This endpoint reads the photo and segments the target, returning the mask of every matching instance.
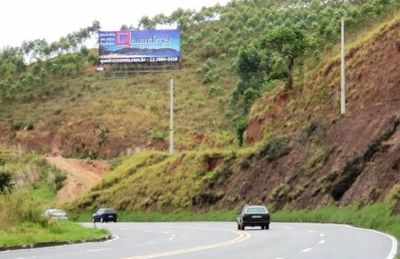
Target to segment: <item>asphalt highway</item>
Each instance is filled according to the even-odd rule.
[[[359,259],[391,259],[395,257],[397,246],[397,240],[392,237],[376,231],[351,227],[346,225],[324,224],[276,223],[271,223],[270,230],[263,230],[259,228],[248,228],[244,231],[237,231],[235,222],[200,222],[188,223],[96,223],[96,227],[103,227],[109,229],[115,237],[109,241],[20,250],[13,250],[0,252],[0,258],[27,259],[62,259],[66,258],[80,259],[108,258],[125,259],[167,258],[238,258],[288,259],[293,258],[322,259]],[[83,223],[87,227],[94,227],[93,223]]]

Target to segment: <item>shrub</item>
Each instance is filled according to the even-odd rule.
[[[248,122],[248,117],[246,116],[236,116],[233,120],[234,125],[238,141],[239,141],[239,146],[242,146],[243,144],[243,135],[247,128]]]
[[[223,198],[224,194],[222,193],[206,192],[202,192],[192,198],[192,205],[195,206],[202,206],[207,205],[207,206],[215,204],[218,201]]]
[[[7,229],[8,226],[24,222],[27,223],[36,223],[42,225],[47,225],[47,220],[41,216],[42,208],[39,201],[34,199],[29,190],[25,190],[23,191],[18,191],[11,193],[5,193],[2,195],[0,195],[0,220],[3,224],[0,224],[0,229]]]
[[[218,87],[212,86],[209,90],[209,95],[212,96],[220,96],[224,94],[224,89],[222,87]]]
[[[65,181],[67,177],[65,173],[62,172],[57,170],[54,174],[55,174],[55,178],[54,180],[55,186],[57,191],[61,189],[63,187],[64,181]]]
[[[289,137],[285,135],[281,135],[271,139],[259,152],[259,156],[260,158],[264,157],[268,158],[266,159],[271,162],[283,156],[287,155],[290,151],[290,147],[289,145],[290,141]]]
[[[213,71],[209,71],[205,76],[203,79],[202,84],[206,84],[213,83],[219,81],[220,77],[221,76],[217,73]]]
[[[154,141],[155,140],[163,140],[167,139],[168,135],[168,132],[160,130],[156,130],[158,131],[154,131],[151,135],[151,139]]]
[[[400,51],[400,40],[397,40],[395,44],[396,46],[397,51],[398,50],[399,53]]]
[[[12,179],[11,178],[11,174],[8,172],[0,172],[0,193],[4,193],[5,192],[13,187]]]

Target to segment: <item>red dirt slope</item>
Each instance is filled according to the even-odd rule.
[[[400,54],[398,44],[400,37],[400,20],[384,28],[370,40],[362,45],[349,51],[347,55],[347,84],[348,88],[347,111],[345,116],[339,116],[337,103],[339,80],[340,63],[336,60],[314,73],[303,83],[299,80],[292,91],[278,93],[274,96],[270,96],[259,102],[258,107],[266,107],[263,113],[255,107],[247,132],[246,143],[253,143],[261,140],[265,134],[271,134],[271,128],[275,129],[272,135],[287,134],[290,138],[290,153],[272,162],[259,155],[250,158],[252,166],[245,170],[237,169],[224,187],[225,196],[220,203],[225,205],[241,200],[248,202],[259,201],[275,204],[277,208],[290,204],[296,207],[319,207],[335,200],[342,205],[380,201],[389,198],[400,204],[400,92]],[[316,134],[314,130],[323,132]]]
[[[49,163],[59,169],[67,173],[67,178],[64,183],[64,185],[57,194],[57,202],[61,203],[73,200],[75,198],[81,194],[87,191],[100,180],[106,173],[109,169],[109,164],[105,161],[82,160],[76,159],[68,159],[58,156],[56,157],[48,157],[46,158]]]

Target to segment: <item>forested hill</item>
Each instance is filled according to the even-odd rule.
[[[0,54],[0,141],[4,144],[20,144],[29,150],[86,158],[115,157],[135,153],[90,192],[74,203],[74,207],[87,208],[111,203],[119,209],[144,208],[188,208],[235,207],[245,202],[268,202],[279,208],[289,204],[298,207],[314,207],[336,202],[344,205],[356,202],[395,201],[398,193],[398,143],[399,109],[397,100],[399,76],[399,6],[398,1],[258,1],[233,1],[226,5],[204,8],[198,12],[178,9],[169,16],[142,17],[138,26],[148,29],[160,24],[177,23],[182,31],[182,70],[168,73],[131,75],[123,78],[103,79],[96,74],[97,53],[82,46],[82,42],[101,27],[98,22],[51,44],[43,40],[26,42],[19,48],[3,48]],[[348,80],[348,114],[340,116],[338,110],[339,63],[338,48],[340,21],[343,17],[346,25]],[[148,153],[143,150],[166,150],[168,142],[168,80],[172,76],[176,81],[176,154],[171,156],[164,153]],[[24,55],[30,57],[31,64],[24,63]]]
[[[317,2],[291,2],[284,5],[271,2],[269,6],[257,1],[231,2],[227,7],[217,7],[218,15],[211,15],[204,22],[181,18],[182,27],[191,29],[191,36],[184,36],[184,49],[197,45],[186,57],[182,71],[188,68],[192,59],[204,61],[196,73],[204,81],[202,86],[212,90],[223,86],[228,76],[236,79],[224,89],[230,93],[225,97],[224,118],[236,137],[237,145],[243,144],[243,148],[206,149],[190,152],[179,152],[171,156],[164,153],[139,153],[126,160],[98,185],[71,205],[74,208],[84,209],[93,208],[108,203],[120,209],[147,209],[151,210],[182,209],[236,208],[245,203],[265,203],[276,209],[287,207],[320,207],[329,204],[366,204],[379,201],[393,203],[399,208],[398,141],[400,116],[396,99],[399,94],[399,42],[399,4],[392,1],[367,3],[347,2],[343,5],[333,2],[321,4]],[[346,19],[348,93],[347,100],[347,113],[342,117],[339,112],[338,95],[340,63],[338,43],[341,17]],[[145,25],[151,27],[155,20],[143,19]],[[157,23],[166,18],[156,17]]]
[[[57,42],[49,43],[44,40],[25,42],[20,48],[3,48],[0,53],[0,129],[2,142],[23,144],[27,149],[84,157],[112,157],[130,150],[153,148],[165,150],[167,146],[168,130],[168,116],[167,83],[169,77],[174,77],[176,86],[176,119],[177,149],[190,150],[210,147],[233,148],[242,144],[244,131],[246,130],[251,106],[263,93],[284,85],[288,89],[297,86],[293,79],[298,67],[304,75],[316,67],[333,48],[338,40],[340,18],[345,17],[348,36],[383,19],[399,8],[397,1],[381,1],[367,2],[359,1],[296,1],[233,1],[226,5],[204,8],[198,12],[180,9],[167,16],[161,14],[152,18],[143,17],[138,25],[143,28],[152,28],[159,24],[177,23],[182,31],[182,46],[183,60],[182,69],[174,73],[135,75],[119,79],[104,80],[96,75],[97,51],[85,48],[82,44],[84,40],[94,34],[102,25],[98,22],[77,32],[68,34]],[[24,56],[30,58],[31,64],[24,62]],[[311,61],[301,66],[306,58]]]

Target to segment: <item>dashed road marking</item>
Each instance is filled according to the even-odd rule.
[[[320,239],[319,244],[324,244],[325,242],[325,240],[321,240]]]
[[[326,235],[322,233],[318,235],[321,237],[324,237]]]
[[[85,251],[87,252],[95,252],[102,251],[106,250],[106,248],[103,248],[99,249],[91,249]]]
[[[312,233],[316,232],[313,230],[307,230],[307,232]]]
[[[311,251],[312,249],[313,248],[308,248],[300,251],[301,253],[305,253]]]
[[[152,241],[148,241],[150,242],[138,243],[137,246],[144,246],[156,244],[156,242]]]

